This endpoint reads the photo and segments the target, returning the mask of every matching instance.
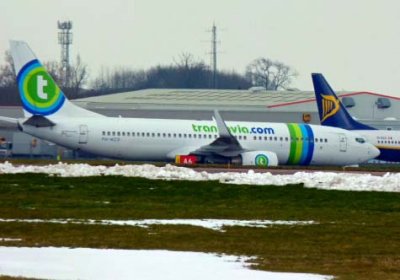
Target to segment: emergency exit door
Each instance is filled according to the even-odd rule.
[[[88,126],[86,125],[80,125],[79,130],[79,144],[86,144],[88,140]]]
[[[339,137],[339,148],[341,152],[346,152],[347,150],[347,139],[345,135],[344,134],[340,134]]]

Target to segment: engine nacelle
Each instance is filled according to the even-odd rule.
[[[278,159],[276,153],[268,151],[251,151],[249,152],[245,152],[240,154],[241,160],[241,164],[244,166],[252,166],[263,167],[274,166],[278,166]]]

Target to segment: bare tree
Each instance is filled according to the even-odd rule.
[[[0,86],[3,87],[9,87],[16,86],[16,80],[14,64],[11,55],[9,51],[5,51],[5,64],[0,66]]]
[[[76,62],[72,65],[70,67],[70,79],[69,83],[70,87],[73,91],[74,96],[78,96],[80,92],[80,91],[87,81],[89,76],[87,64],[83,63],[81,58],[79,54],[78,54],[76,58]]]
[[[284,89],[288,87],[292,81],[292,77],[293,78],[297,76],[297,72],[290,67],[281,62],[277,61],[273,61],[270,59],[262,58],[258,58],[249,64],[246,69],[246,75],[253,85],[258,86],[262,86],[269,90],[273,90]]]
[[[47,61],[43,63],[43,65],[44,67],[57,84],[61,87],[64,87],[65,82],[63,78],[62,72],[60,64],[56,61]]]
[[[175,64],[178,68],[187,69],[193,68],[197,63],[195,60],[194,56],[190,53],[188,53],[182,52],[178,57],[178,59],[173,58],[173,60]]]
[[[97,78],[95,78],[91,85],[95,90],[99,90],[105,92],[111,89],[116,90],[121,90],[123,89],[130,90],[142,88],[146,87],[147,77],[145,70],[135,70],[130,68],[124,67],[117,67],[111,70],[107,67],[102,67],[100,72]]]
[[[175,82],[177,85],[181,84],[180,88],[181,87],[186,88],[197,88],[201,87],[199,81],[205,79],[209,75],[206,64],[200,60],[196,61],[193,55],[189,53],[181,53],[178,60],[174,59],[175,67],[172,67],[172,70],[176,70],[175,79],[179,80]]]

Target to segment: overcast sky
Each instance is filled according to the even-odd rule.
[[[218,36],[220,41],[218,63],[219,69],[232,70],[243,73],[247,64],[255,58],[264,57],[285,62],[300,73],[293,86],[303,90],[312,90],[310,72],[323,72],[335,90],[364,90],[400,96],[400,1],[396,0],[203,0],[114,0],[110,1],[96,0],[0,0],[0,62],[4,62],[4,52],[8,47],[8,39],[26,40],[41,60],[60,60],[60,48],[57,41],[57,20],[73,20],[73,35],[72,56],[79,54],[89,66],[93,76],[103,66],[129,66],[137,68],[147,68],[160,64],[169,64],[183,52],[191,53],[197,58],[209,63],[211,33],[207,32],[215,21],[219,29]]]

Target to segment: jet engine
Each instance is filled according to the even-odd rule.
[[[236,158],[234,162],[241,165],[246,166],[268,167],[271,166],[278,166],[278,159],[276,153],[268,151],[248,151],[250,152],[245,152],[240,154],[239,158]]]

